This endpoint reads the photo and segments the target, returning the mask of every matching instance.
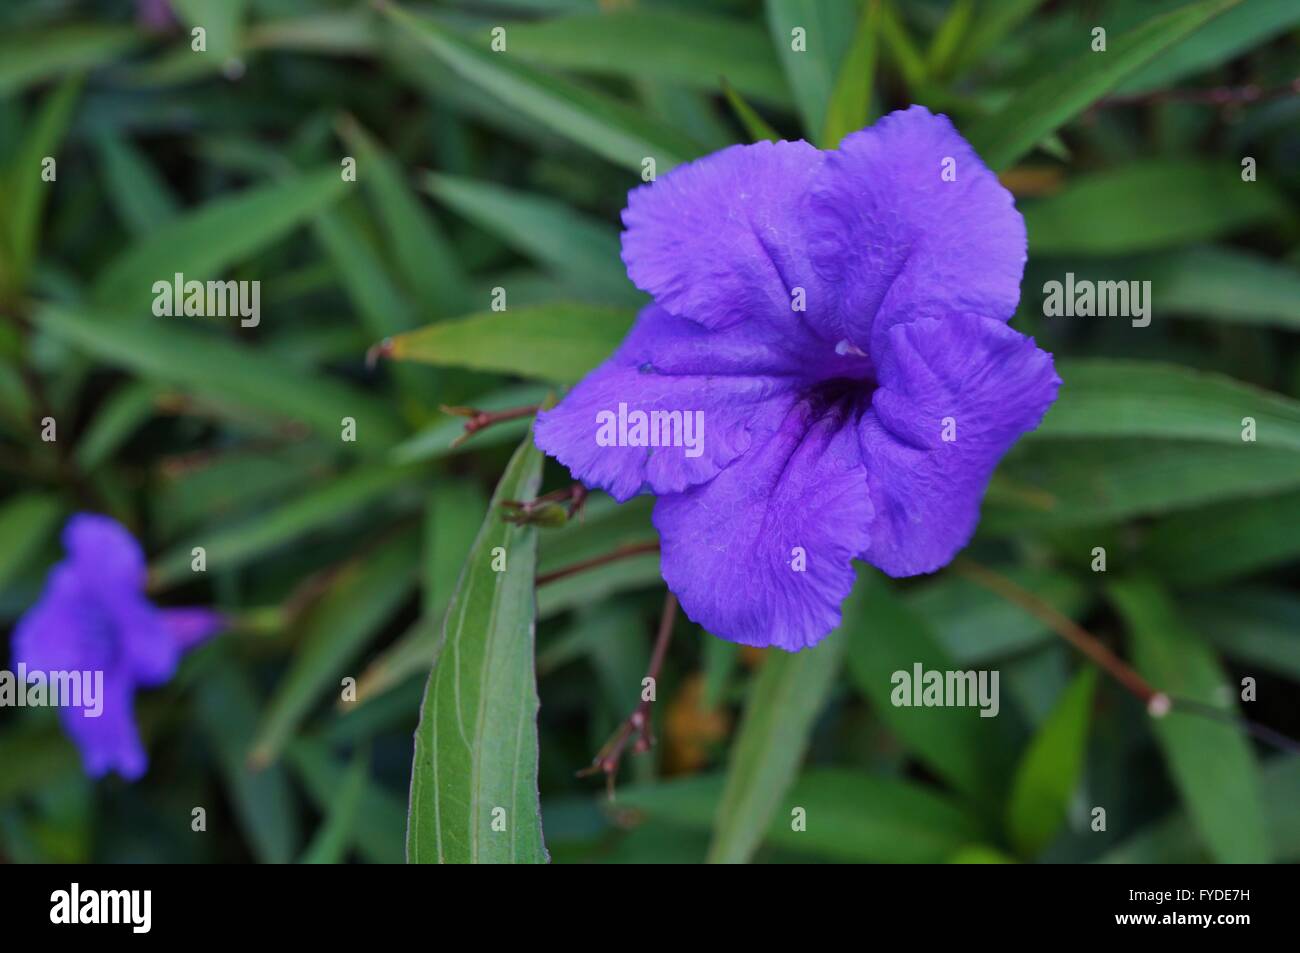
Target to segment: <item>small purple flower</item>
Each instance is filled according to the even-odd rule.
[[[86,706],[59,709],[65,730],[80,749],[86,774],[97,778],[112,770],[132,781],[142,776],[148,764],[132,713],[136,687],[161,685],[172,677],[184,652],[215,633],[223,624],[218,614],[202,608],[158,609],[144,595],[147,571],[143,551],[127,530],[117,522],[101,515],[77,514],[68,521],[61,536],[67,557],[51,570],[41,597],[19,622],[13,634],[13,665],[25,665],[28,672],[103,672],[102,712],[94,718]]]
[[[1006,325],[1015,310],[1026,256],[1025,225],[1011,197],[945,117],[914,105],[846,138],[837,150],[821,151],[802,141],[734,146],[684,166],[631,194],[623,218],[622,255],[633,283],[654,297],[618,351],[537,421],[536,442],[588,485],[602,487],[621,502],[643,491],[658,496],[653,518],[661,537],[663,576],[690,618],[717,635],[740,643],[799,651],[834,630],[854,579],[853,558],[863,559],[895,577],[931,572],[945,565],[974,534],[982,493],[998,460],[1021,434],[1037,426],[1060,386],[1049,355]],[[672,427],[671,411],[701,411],[707,428],[694,456],[668,446],[667,433],[596,434],[621,404]]]

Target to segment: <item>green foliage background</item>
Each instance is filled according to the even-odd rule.
[[[664,595],[655,555],[640,554],[533,588],[533,577],[654,537],[646,499],[620,507],[596,493],[580,523],[514,528],[489,504],[566,486],[568,476],[529,447],[526,419],[496,426],[455,447],[461,424],[441,404],[497,409],[537,402],[577,379],[615,346],[641,302],[618,258],[618,213],[650,156],[658,172],[731,143],[773,135],[831,145],[884,112],[916,101],[949,114],[1014,192],[1029,225],[1030,258],[1016,326],[1055,354],[1066,386],[1046,422],[997,471],[968,560],[1009,579],[1107,643],[1157,688],[1300,735],[1300,273],[1300,7],[1292,0],[1067,3],[1038,0],[622,0],[485,0],[392,6],[322,0],[175,0],[171,27],[147,27],[134,4],[13,1],[0,8],[0,620],[7,629],[38,595],[65,517],[80,509],[114,514],[144,540],[160,604],[213,604],[230,615],[232,630],[188,657],[177,680],[138,699],[152,767],[141,783],[88,782],[50,712],[0,710],[0,857],[7,860],[344,861],[456,860],[1253,861],[1300,861],[1300,758],[1257,745],[1227,722],[1177,711],[1159,723],[1036,617],[957,568],[896,584],[864,570],[837,632],[809,653],[740,652],[679,617],[654,708],[657,747],[626,757],[612,804],[598,780],[574,776],[636,705]],[[1000,671],[1002,714],[890,706],[889,672],[914,665]],[[262,323],[151,316],[151,284],[175,274],[262,282]],[[1041,287],[1065,276],[1153,281],[1154,320],[1142,329],[1121,318],[1043,318]],[[390,336],[389,359],[368,367],[366,350]],[[338,702],[346,677],[359,678],[360,702]],[[1258,701],[1237,702],[1244,676],[1257,680]],[[194,545],[207,548],[207,574],[190,572]],[[190,49],[190,26],[206,27],[207,52]],[[495,546],[507,549],[510,572],[490,572]],[[807,29],[807,52],[790,52],[792,27]],[[207,833],[191,832],[192,807],[206,807]],[[41,182],[43,157],[57,156],[57,182]],[[507,834],[491,831],[492,808],[505,805]],[[509,311],[490,311],[493,288],[507,289]],[[57,442],[40,440],[44,416],[57,419]],[[356,420],[357,441],[340,441],[341,418]],[[342,157],[356,158],[357,182],[342,181]],[[506,51],[488,48],[495,26],[506,27]],[[1091,570],[1095,546],[1107,548],[1107,572]],[[1243,417],[1256,419],[1257,440],[1241,440]]]

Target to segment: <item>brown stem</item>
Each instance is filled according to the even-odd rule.
[[[467,418],[464,428],[464,433],[453,441],[452,446],[456,447],[461,445],[475,433],[497,423],[535,415],[540,408],[540,405],[529,405],[498,411],[487,411],[466,407],[451,407],[443,405],[442,410],[447,413]]]
[[[577,774],[582,777],[602,772],[605,776],[609,797],[613,799],[616,778],[622,757],[632,738],[636,737],[634,752],[641,753],[648,750],[654,743],[651,714],[652,701],[643,697],[632,713],[596,754],[591,765]],[[675,595],[671,591],[666,595],[656,640],[646,677],[657,683],[671,637],[676,614],[677,602]]]
[[[1205,89],[1168,89],[1139,94],[1109,96],[1098,101],[1094,107],[1101,108],[1124,105],[1178,103],[1220,106],[1243,105],[1300,93],[1300,77],[1277,87],[1266,88],[1253,84],[1238,86],[1222,86]]]
[[[968,577],[1032,614],[1097,664],[1144,704],[1152,715],[1159,717],[1168,712],[1171,702],[1167,695],[1154,689],[1132,668],[1095,637],[1048,603],[1001,574],[965,557],[960,557],[953,562],[954,570]]]
[[[536,580],[536,585],[540,586],[584,571],[608,563],[634,556],[659,551],[659,541],[651,541],[624,545],[610,552],[539,575]]]

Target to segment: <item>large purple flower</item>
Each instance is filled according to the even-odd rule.
[[[1026,254],[1025,227],[1011,197],[945,117],[915,106],[845,138],[837,150],[821,151],[802,141],[735,146],[684,166],[631,194],[624,215],[623,258],[633,283],[654,297],[617,353],[578,384],[555,409],[538,416],[536,443],[589,485],[599,486],[621,501],[644,491],[658,495],[653,520],[661,536],[663,576],[690,618],[718,636],[746,644],[800,650],[835,629],[859,557],[896,577],[931,572],[946,564],[973,534],[983,491],[998,460],[1021,434],[1037,426],[1060,385],[1049,355],[1006,325],[1016,307]],[[704,437],[685,450],[673,411],[700,412]]]
[[[128,531],[110,517],[80,513],[69,520],[61,537],[68,556],[51,570],[39,601],[19,620],[12,641],[14,666],[25,665],[28,672],[103,672],[102,712],[95,718],[85,706],[60,708],[63,726],[80,750],[86,774],[97,778],[112,770],[131,781],[143,775],[148,762],[134,721],[133,700],[136,687],[161,685],[173,676],[182,654],[221,628],[219,615],[202,608],[158,609],[145,598],[146,567],[143,552]]]

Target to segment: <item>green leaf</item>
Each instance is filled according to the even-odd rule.
[[[138,149],[128,141],[110,132],[105,132],[96,138],[96,146],[105,181],[108,196],[114,205],[119,218],[133,235],[141,236],[161,227],[177,214],[178,203],[169,186]]]
[[[566,384],[575,382],[610,355],[630,329],[636,314],[630,310],[569,303],[483,312],[460,319],[445,321],[391,339],[385,352],[392,358],[429,364],[510,373],[529,378]]]
[[[275,761],[314,705],[327,695],[338,692],[341,679],[364,648],[413,590],[418,559],[418,534],[410,529],[344,569],[309,615],[302,640],[289,669],[277,687],[259,727],[250,757],[254,764],[262,767]]]
[[[516,251],[545,265],[553,271],[620,301],[642,301],[642,297],[627,279],[621,259],[618,234],[613,228],[577,213],[564,203],[483,182],[431,173],[424,177],[424,185],[431,194],[452,209],[499,238]]]
[[[1294,682],[1300,682],[1300,597],[1287,591],[1262,588],[1235,587],[1226,591],[1187,594],[1187,617],[1193,626],[1210,640],[1219,651],[1232,658],[1280,674]]]
[[[221,404],[231,402],[258,414],[300,421],[328,439],[337,442],[344,416],[356,420],[357,440],[338,443],[342,450],[368,454],[395,444],[398,435],[390,409],[383,401],[334,379],[314,375],[263,352],[237,344],[205,329],[187,327],[185,318],[122,319],[116,316],[47,306],[33,312],[34,323],[104,361],[132,371],[151,380],[168,383]]]
[[[238,53],[241,37],[242,23],[249,0],[172,0],[175,11],[187,27],[202,27],[205,32],[206,55],[219,63],[223,63]]]
[[[867,0],[862,9],[852,43],[841,65],[827,108],[826,124],[821,140],[826,147],[835,148],[845,136],[866,126],[869,121],[879,38],[880,0]]]
[[[368,862],[382,864],[402,863],[402,832],[404,824],[404,814],[400,800],[375,782],[368,779],[360,799],[360,807],[355,813],[351,833],[353,846]],[[347,779],[347,769],[331,756],[326,746],[316,738],[301,738],[288,749],[289,760],[298,773],[321,814],[328,814]]]
[[[1202,0],[1149,20],[1120,36],[1109,38],[1106,52],[1090,51],[1091,36],[1089,31],[1079,30],[1080,56],[1066,63],[1053,62],[1044,64],[1044,75],[1012,97],[998,112],[977,122],[968,132],[968,138],[987,164],[996,171],[1006,168],[1030,151],[1038,142],[1053,133],[1155,57],[1241,0]]]
[[[1096,670],[1090,667],[1080,672],[1036,734],[1018,765],[1007,805],[1007,828],[1011,841],[1024,857],[1033,857],[1046,847],[1065,821],[1070,800],[1082,776],[1091,706],[1096,682]]]
[[[1291,492],[1284,495],[1224,503],[1168,517],[1153,526],[1146,538],[1139,557],[1142,564],[1174,586],[1192,588],[1223,583],[1265,568],[1294,561],[1300,554],[1300,535],[1295,529],[1300,523],[1300,493]]]
[[[186,280],[214,280],[227,268],[256,254],[290,232],[305,219],[337,200],[347,187],[337,168],[308,175],[296,176],[253,188],[234,196],[218,198],[192,212],[174,218],[133,245],[106,266],[97,279],[94,289],[96,300],[122,312],[144,311],[153,299],[153,284],[158,281],[171,281],[176,273],[184,274]]]
[[[369,749],[364,747],[355,752],[342,787],[330,807],[328,815],[299,862],[307,864],[337,864],[344,860],[350,845],[367,786],[369,761]]]
[[[1032,439],[1072,437],[1137,437],[1195,439],[1235,444],[1246,452],[1255,446],[1300,448],[1300,403],[1217,374],[1202,372],[1175,365],[1144,361],[1072,359],[1059,361],[1058,372],[1064,382],[1058,398]],[[1257,443],[1242,443],[1244,417],[1256,419]]]
[[[487,517],[470,552],[446,615],[442,648],[428,682],[416,733],[407,839],[407,859],[414,863],[546,862],[537,789],[538,744],[536,719],[538,707],[534,662],[536,527],[503,521],[501,503],[535,499],[540,484],[543,458],[527,435],[498,483]],[[493,569],[499,555],[505,559],[505,571]],[[494,829],[504,819],[505,830]]]
[[[85,430],[77,444],[75,456],[78,467],[85,472],[92,471],[104,463],[153,415],[159,389],[146,382],[131,382],[119,388],[103,404]]]
[[[1128,627],[1135,667],[1157,691],[1163,691],[1175,700],[1173,712],[1153,721],[1153,728],[1172,777],[1191,816],[1199,838],[1220,863],[1262,863],[1270,859],[1255,761],[1249,741],[1233,725],[1179,709],[1177,699],[1188,699],[1235,715],[1234,693],[1212,652],[1184,626],[1167,594],[1154,581],[1136,578],[1113,582],[1108,591]]]
[[[838,676],[848,635],[834,632],[816,646],[794,653],[769,648],[764,654],[763,664],[751,687],[742,720],[731,750],[725,786],[717,805],[708,857],[710,863],[745,863],[751,858],[799,771],[817,716],[825,705]]]
[[[556,132],[576,142],[612,162],[641,172],[643,158],[654,157],[659,174],[699,154],[699,146],[667,124],[652,119],[633,107],[603,94],[489,51],[487,32],[478,41],[467,39],[425,18],[416,17],[385,1],[382,9],[422,44],[459,75]]]
[[[1294,809],[1300,798],[1300,756],[1285,755],[1270,759],[1260,770],[1261,798],[1268,825],[1269,841],[1276,861],[1284,863],[1300,862],[1300,813]],[[1204,863],[1208,858],[1197,837],[1195,826],[1186,809],[1173,813],[1127,840],[1101,857],[1099,862],[1136,864]]]
[[[752,142],[767,141],[777,142],[782,138],[731,86],[724,77],[721,82],[722,90],[724,95],[737,118],[741,123]]]
[[[57,497],[46,493],[28,492],[12,496],[0,505],[0,540],[5,541],[0,548],[0,591],[4,590],[52,540],[63,508]]]
[[[1000,466],[989,491],[979,529],[980,534],[991,535],[1113,522],[1139,515],[1159,514],[1229,499],[1273,493],[1300,486],[1300,452],[1286,448],[1198,441],[1135,439],[1073,440],[1066,445],[1056,441],[1027,442],[1013,450]]]
[[[855,32],[854,27],[857,17],[857,4],[852,0],[767,0],[766,8],[772,43],[783,66],[809,138],[814,138],[826,130],[828,106],[842,62]],[[832,146],[836,144],[827,142],[821,145]]]
[[[1134,253],[1219,237],[1278,216],[1284,207],[1283,198],[1264,182],[1243,182],[1239,167],[1194,159],[1166,159],[1135,162],[1074,180],[1059,194],[1027,205],[1023,208],[1031,255],[1089,255]],[[1161,287],[1161,307],[1166,306]]]
[[[923,689],[914,672],[960,672],[959,667],[918,615],[896,598],[873,568],[863,567],[845,609],[849,672],[855,685],[882,720],[913,755],[958,790],[989,805],[1004,792],[1015,752],[1004,730],[1008,715],[982,717],[977,696],[962,706],[925,707],[911,695]],[[894,703],[899,691],[899,672],[912,682],[906,705]]]
[[[684,86],[712,91],[720,74],[745,95],[780,106],[788,106],[792,100],[766,34],[748,21],[661,9],[618,9],[596,14],[579,14],[509,24],[506,28],[509,55],[549,66],[626,78],[671,80]]]
[[[213,750],[237,820],[260,863],[288,863],[298,846],[299,828],[293,793],[284,767],[274,764],[256,772],[248,765],[247,754],[253,740],[262,703],[249,677],[239,665],[223,660],[206,668],[196,691],[196,718]]]
[[[0,42],[0,97],[8,97],[29,85],[71,72],[91,69],[112,60],[139,43],[142,34],[133,27],[83,24],[77,24],[22,32],[7,30]]]
[[[932,863],[987,835],[971,815],[932,788],[910,782],[836,768],[812,768],[800,776],[788,790],[774,794],[770,820],[755,832],[755,839],[768,846],[845,862],[890,863]],[[706,829],[717,810],[725,781],[717,775],[678,779],[663,783],[620,788],[618,803],[644,812],[650,817],[694,829]],[[795,830],[796,809],[801,809],[807,827]]]
[[[36,256],[42,210],[52,190],[51,184],[43,179],[45,157],[57,156],[60,145],[70,125],[81,88],[80,78],[72,77],[63,81],[42,103],[5,179],[6,193],[5,208],[1,211],[11,260],[2,265],[6,279],[16,289],[20,289]]]
[[[446,316],[461,313],[467,306],[468,294],[454,249],[433,216],[420,203],[411,185],[403,175],[395,161],[357,121],[349,116],[341,124],[342,136],[356,152],[364,173],[360,177],[368,189],[377,211],[385,227],[391,253],[404,280],[418,302],[434,316]]]
[[[1058,280],[1069,271],[1074,273],[1076,286],[1081,282],[1149,280],[1157,306],[1154,317],[1159,320],[1165,317],[1208,319],[1244,325],[1300,329],[1300,271],[1293,266],[1235,248],[1220,246],[1201,246],[1117,258],[1040,260],[1035,270],[1039,276]],[[1038,284],[1032,279],[1027,288]]]
[[[1300,24],[1300,8],[1291,0],[1251,0],[1217,17],[1212,26],[1203,27],[1169,49],[1164,55],[1148,64],[1126,80],[1116,91],[1123,95],[1134,95],[1170,86],[1187,77],[1206,72],[1251,50],[1266,45],[1270,39]]]
[[[414,471],[397,468],[369,467],[334,476],[320,488],[301,493],[269,512],[262,512],[229,526],[225,518],[159,557],[150,570],[154,585],[165,586],[179,581],[190,572],[192,547],[200,545],[205,548],[209,569],[231,569],[283,547],[310,532],[337,524],[358,510],[373,505],[416,476]]]

